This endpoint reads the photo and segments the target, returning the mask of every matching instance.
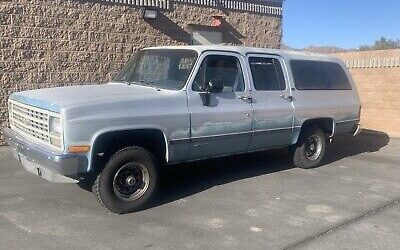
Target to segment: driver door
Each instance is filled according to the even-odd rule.
[[[242,57],[233,53],[213,52],[203,54],[200,59],[202,63],[198,67],[197,72],[187,90],[188,96],[188,104],[191,117],[191,139],[189,155],[189,159],[192,160],[232,154],[246,152],[250,142],[252,130],[253,112],[249,88],[249,81],[248,76],[244,70],[244,62]],[[202,93],[209,82],[216,83],[221,86],[219,92],[210,94],[210,104],[205,106],[200,95]]]

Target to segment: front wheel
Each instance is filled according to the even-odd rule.
[[[157,161],[153,155],[145,149],[138,147],[130,147],[119,151],[113,155],[106,165],[104,169],[97,177],[94,183],[93,188],[94,193],[101,204],[112,212],[120,214],[137,211],[147,207],[156,193],[159,181],[159,174]]]
[[[315,128],[308,129],[300,136],[299,143],[294,146],[293,151],[293,159],[294,165],[301,168],[308,169],[317,167],[321,165],[325,154],[326,148],[326,139],[325,135],[322,130]]]

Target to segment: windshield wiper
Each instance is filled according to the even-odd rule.
[[[133,83],[126,80],[113,80],[110,82],[122,83],[126,83],[124,84],[130,85]]]
[[[149,85],[154,88],[158,91],[162,91],[161,90],[155,83],[155,82],[147,80],[139,80],[139,82],[143,84],[143,83],[147,85]]]

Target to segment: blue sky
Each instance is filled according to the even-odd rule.
[[[310,45],[327,46],[335,46],[345,48],[357,48],[361,45],[372,44],[376,40],[383,36],[394,39],[400,39],[400,0],[295,0],[285,0],[284,5],[284,26],[283,30],[284,36],[283,40],[286,45],[296,48],[302,48]]]

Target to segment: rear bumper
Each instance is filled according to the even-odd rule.
[[[9,128],[4,128],[2,132],[7,142],[11,148],[13,155],[24,167],[28,171],[38,175],[47,180],[53,182],[74,182],[74,179],[77,179],[79,174],[87,167],[87,158],[85,155],[73,154],[67,154],[56,152],[44,147],[27,141]]]

